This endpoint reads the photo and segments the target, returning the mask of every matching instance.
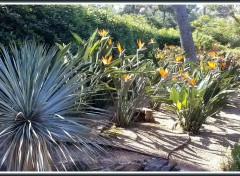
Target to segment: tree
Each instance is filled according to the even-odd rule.
[[[183,51],[186,52],[186,58],[191,60],[195,62],[197,62],[196,53],[194,44],[192,36],[191,28],[189,23],[188,16],[187,12],[186,5],[173,5],[174,11],[176,16],[176,20],[178,25],[180,36],[180,40]]]
[[[239,5],[235,5],[237,4],[233,5],[206,5],[205,7],[205,11],[206,9],[207,8],[209,12],[208,13],[207,15],[209,15],[213,17],[217,17],[224,18],[232,17],[239,25],[240,23],[240,19],[235,15],[238,14],[239,14]],[[206,11],[205,12],[206,15]]]

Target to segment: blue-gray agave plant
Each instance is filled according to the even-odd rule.
[[[80,88],[84,85],[86,79],[83,79],[85,75],[84,66],[73,59],[68,58],[64,49],[60,50],[54,47],[50,48],[33,42],[31,43],[26,42],[19,47],[12,45],[9,50],[1,46],[0,69],[0,138],[1,139],[0,148],[3,152],[0,164],[6,166],[8,171],[51,171],[59,168],[53,163],[53,158],[59,157],[62,168],[65,168],[63,161],[70,161],[74,163],[69,147],[69,143],[90,159],[98,152],[99,146],[89,140],[89,139],[94,132],[80,123],[75,122],[70,115],[79,113],[79,102],[83,93]]]

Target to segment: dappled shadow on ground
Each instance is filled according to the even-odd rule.
[[[200,131],[200,134],[196,136],[191,136],[191,142],[184,148],[173,153],[170,158],[172,162],[177,162],[181,166],[187,170],[196,171],[220,171],[220,164],[225,148],[234,144],[240,137],[240,121],[239,110],[235,109],[237,112],[228,109],[228,110],[220,113],[220,115],[215,118],[210,118]],[[185,142],[188,137],[186,133],[182,132],[180,128],[172,131],[172,126],[174,123],[174,116],[169,117],[168,115],[159,112],[154,114],[157,123],[136,123],[130,128],[121,130],[123,131],[114,135],[114,142],[126,147],[135,149],[161,157],[166,158],[168,154],[171,150]]]

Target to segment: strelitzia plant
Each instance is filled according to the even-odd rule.
[[[0,65],[0,124],[0,133],[1,143],[0,147],[3,154],[0,164],[6,166],[8,171],[45,171],[58,170],[59,166],[55,163],[53,158],[58,158],[62,168],[66,170],[64,162],[69,161],[75,165],[73,154],[69,147],[69,143],[91,161],[95,162],[94,158],[101,147],[88,139],[97,135],[94,130],[90,129],[84,125],[87,121],[79,117],[77,123],[70,114],[76,114],[83,113],[79,109],[81,96],[84,94],[79,88],[88,81],[84,79],[86,73],[85,71],[86,65],[79,63],[79,60],[74,60],[66,55],[67,47],[59,51],[56,47],[50,48],[43,45],[32,42],[26,42],[18,47],[15,45],[11,45],[11,51],[1,46]]]
[[[186,131],[193,134],[198,134],[200,128],[207,118],[216,114],[225,107],[229,105],[228,100],[229,96],[234,92],[233,85],[229,84],[230,79],[224,79],[218,74],[210,74],[203,78],[198,77],[199,80],[197,80],[197,74],[195,74],[195,77],[188,77],[187,81],[183,83],[176,84],[176,86],[171,89],[169,98],[172,102],[176,113],[178,117],[178,121],[174,126],[175,128],[177,124],[180,124],[183,128]]]
[[[104,82],[107,82],[109,79],[102,75],[105,71],[106,67],[112,67],[109,65],[112,65],[113,61],[112,51],[114,43],[113,42],[109,35],[107,30],[103,29],[96,29],[95,31],[90,37],[87,41],[84,40],[79,36],[75,33],[71,32],[76,41],[79,47],[77,53],[73,56],[78,60],[84,60],[84,61],[89,63],[90,65],[88,68],[88,70],[91,75],[87,85],[89,85],[87,87],[91,85],[95,85],[96,86],[95,90],[95,94],[92,95],[94,96],[88,96],[87,98],[88,102],[92,104],[92,106],[96,107],[97,108],[103,108],[107,106],[111,101],[110,97],[108,96],[109,92],[105,90],[104,86]]]
[[[144,79],[139,75],[135,73],[136,74],[127,73],[129,74],[123,74],[121,78],[113,78],[116,88],[117,98],[116,96],[117,104],[116,102],[117,111],[115,117],[115,122],[116,126],[121,127],[128,127],[133,123],[135,119],[134,115],[136,112],[137,108],[141,108],[141,104],[146,101],[147,97],[147,95],[144,90],[145,84],[146,83]]]

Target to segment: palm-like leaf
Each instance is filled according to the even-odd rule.
[[[65,168],[62,160],[66,160],[74,162],[66,142],[70,142],[78,149],[82,151],[84,155],[91,157],[98,151],[94,149],[102,149],[88,140],[93,131],[79,123],[77,123],[70,118],[70,114],[74,113],[78,113],[79,108],[77,104],[81,98],[82,92],[76,91],[87,81],[83,79],[85,73],[80,70],[84,68],[75,61],[67,58],[63,51],[59,51],[55,48],[46,48],[45,46],[34,43],[26,43],[19,48],[13,45],[10,52],[2,46],[1,49],[2,52],[0,60],[0,121],[1,125],[0,130],[0,138],[3,140],[0,146],[4,152],[0,165],[6,164],[8,170],[15,171],[48,171],[53,169],[53,154],[59,156],[63,168]],[[66,62],[67,59],[72,61]]]

